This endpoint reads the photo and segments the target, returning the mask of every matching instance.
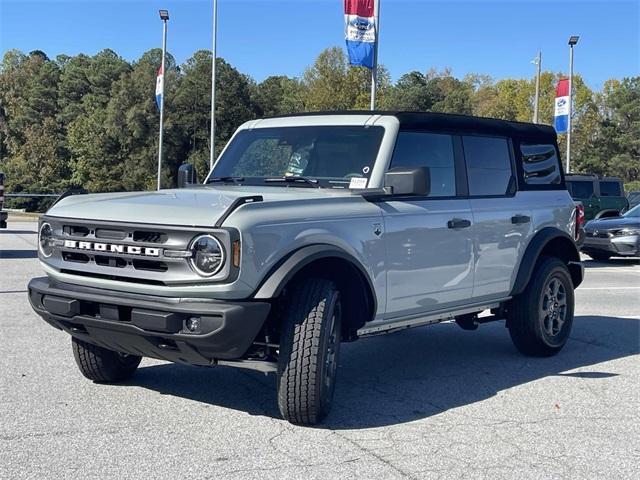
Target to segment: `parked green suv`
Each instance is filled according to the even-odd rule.
[[[624,194],[623,182],[620,178],[614,177],[600,177],[596,175],[584,174],[566,174],[566,185],[573,199],[582,202],[584,209],[585,222],[595,218],[598,213],[605,210],[614,210],[621,211],[627,208],[629,204],[628,200]]]

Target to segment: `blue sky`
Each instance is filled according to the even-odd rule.
[[[543,53],[543,69],[566,72],[568,61],[567,39],[572,33],[582,36],[575,52],[575,68],[592,88],[600,88],[606,78],[640,75],[640,1],[636,0],[543,0],[531,1],[519,0],[481,1],[381,0],[380,62],[389,69],[394,80],[407,71],[451,67],[456,77],[471,72],[489,74],[495,78],[532,77],[535,68],[530,63],[539,48]],[[57,54],[95,53],[104,48],[111,48],[128,60],[136,60],[144,51],[161,45],[161,25],[157,10],[166,7],[170,12],[168,48],[180,64],[198,49],[211,48],[211,0],[0,0],[0,53],[16,48],[27,52],[38,48],[54,58]],[[272,74],[299,76],[324,47],[344,44],[342,0],[219,0],[218,53],[238,69],[259,81]]]

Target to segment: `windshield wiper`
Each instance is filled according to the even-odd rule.
[[[219,182],[226,183],[230,182],[236,184],[240,182],[244,181],[244,177],[234,176],[223,176],[221,177],[213,177],[208,180],[207,183],[215,183]]]
[[[299,176],[283,176],[281,177],[265,178],[264,181],[267,182],[274,182],[297,183],[304,183],[309,185],[315,188],[320,188],[319,184],[317,179],[311,179],[307,177]]]

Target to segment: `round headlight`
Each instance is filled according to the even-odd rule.
[[[43,223],[40,228],[39,237],[39,248],[42,255],[47,258],[51,256],[53,252],[53,230],[50,224],[46,223]]]
[[[219,272],[224,263],[224,249],[218,240],[214,237],[210,235],[200,235],[193,240],[191,244],[192,256],[190,260],[192,268],[200,275],[207,277],[212,276]]]

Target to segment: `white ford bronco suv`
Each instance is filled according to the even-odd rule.
[[[450,320],[468,330],[491,320],[505,320],[515,347],[526,355],[545,356],[556,354],[569,338],[574,314],[574,291],[584,276],[575,242],[576,211],[565,185],[554,129],[547,126],[435,113],[349,112],[309,114],[249,121],[236,131],[203,184],[192,184],[193,167],[181,166],[178,189],[68,196],[53,206],[39,221],[39,258],[47,277],[32,279],[28,287],[30,302],[37,313],[50,324],[70,334],[76,363],[85,377],[98,382],[120,382],[132,377],[143,356],[201,366],[226,365],[277,373],[278,405],[284,418],[296,424],[316,424],[330,411],[339,360],[340,344],[371,335]]]

